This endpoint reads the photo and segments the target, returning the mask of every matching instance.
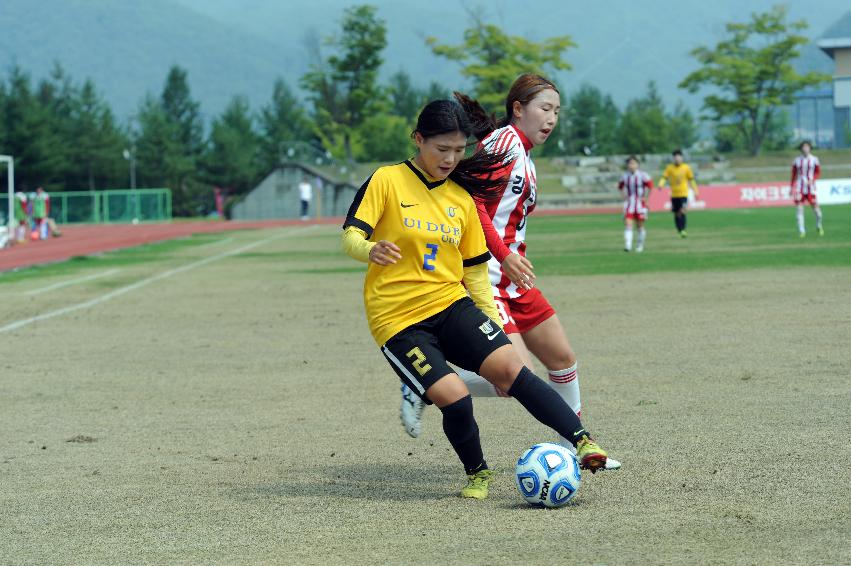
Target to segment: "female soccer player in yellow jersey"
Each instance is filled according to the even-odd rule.
[[[436,404],[443,414],[443,430],[465,468],[469,483],[461,492],[462,497],[486,498],[492,474],[484,459],[469,389],[448,363],[474,371],[519,401],[534,417],[574,443],[581,466],[594,472],[605,465],[607,457],[563,399],[546,383],[526,368],[501,327],[488,280],[487,261],[490,257],[472,195],[485,199],[505,180],[493,175],[502,169],[506,154],[479,152],[464,160],[466,141],[473,131],[468,117],[456,101],[440,100],[429,103],[420,114],[413,135],[418,151],[414,159],[377,169],[356,194],[344,224],[343,248],[352,258],[369,263],[364,288],[366,313],[371,332],[388,362],[404,383],[428,404]]]
[[[535,146],[545,143],[557,124],[560,110],[560,94],[555,84],[542,76],[530,73],[519,76],[510,87],[505,103],[505,114],[499,122],[487,114],[478,102],[460,93],[454,93],[472,122],[474,135],[481,141],[483,151],[492,154],[507,153],[503,182],[489,193],[487,199],[476,197],[478,211],[491,257],[488,263],[491,291],[506,333],[526,366],[532,368],[532,354],[546,367],[550,385],[578,415],[582,411],[576,357],[558,316],[541,291],[534,286],[535,277],[532,264],[526,257],[527,218],[534,210],[537,198],[536,170],[530,154]],[[400,415],[403,425],[410,436],[419,436],[424,405],[403,385]],[[457,371],[474,397],[506,397],[505,391],[495,387],[487,380],[465,368]],[[606,469],[619,469],[621,464],[613,458],[607,458]],[[567,437],[559,440],[570,449],[573,444]]]
[[[687,220],[686,215],[688,204],[688,197],[689,185],[691,185],[694,191],[695,198],[699,198],[699,192],[693,171],[689,165],[684,163],[682,150],[677,149],[672,152],[673,163],[666,166],[658,186],[661,190],[667,182],[671,184],[671,209],[674,215],[675,225],[681,238],[687,237]]]

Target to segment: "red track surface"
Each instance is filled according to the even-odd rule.
[[[343,219],[333,217],[307,223],[296,220],[287,220],[244,222],[188,222],[130,225],[83,225],[63,227],[63,236],[43,241],[31,242],[0,250],[0,272],[28,266],[63,261],[76,256],[84,256],[159,241],[183,237],[198,233],[206,233],[233,230],[316,224],[342,224]],[[589,208],[585,209],[551,209],[537,210],[534,215],[567,215],[612,213],[619,212],[620,208]]]
[[[207,233],[233,230],[263,228],[310,224],[295,220],[281,220],[279,221],[233,222],[188,222],[129,225],[79,225],[62,227],[63,236],[42,241],[31,242],[0,250],[0,272],[33,265],[63,261],[76,256],[84,256],[159,241],[183,237],[199,233]],[[342,224],[343,218],[328,218],[318,222],[325,224]]]

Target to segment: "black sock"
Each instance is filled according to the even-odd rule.
[[[682,226],[681,230],[686,230],[687,220],[686,213],[682,214],[682,218],[681,222]]]
[[[682,231],[683,230],[682,221],[682,216],[679,214],[675,214],[675,225],[678,232]]]
[[[459,457],[468,475],[487,468],[480,443],[479,430],[473,415],[473,407],[471,395],[467,396],[455,402],[440,409],[443,414],[443,426],[445,434]]]
[[[524,366],[521,370],[508,392],[510,396],[516,398],[532,416],[564,437],[571,441],[575,445],[584,435],[588,435],[583,426],[578,416],[554,389]]]

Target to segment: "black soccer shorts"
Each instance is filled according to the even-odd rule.
[[[394,336],[380,349],[401,380],[405,383],[427,403],[432,404],[425,396],[425,391],[441,378],[456,371],[449,366],[448,361],[468,371],[478,372],[485,359],[495,350],[511,342],[499,326],[480,310],[469,297],[455,302],[444,310],[423,321],[412,325]]]
[[[676,213],[682,210],[687,208],[688,201],[687,197],[671,197],[672,213]]]

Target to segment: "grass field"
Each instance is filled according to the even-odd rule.
[[[301,227],[200,236],[0,275],[0,431],[0,563],[276,563],[291,564],[447,563],[468,564],[652,563],[851,564],[851,465],[851,356],[851,207],[825,207],[826,237],[798,240],[792,209],[691,213],[688,240],[676,239],[669,213],[651,216],[646,253],[624,254],[617,216],[532,217],[529,247],[541,287],[560,314],[580,358],[584,421],[624,467],[620,472],[584,476],[579,495],[567,508],[549,511],[527,508],[513,486],[513,463],[526,446],[553,438],[512,400],[482,399],[475,403],[486,456],[499,473],[490,498],[482,502],[456,498],[463,479],[433,408],[427,409],[421,438],[408,439],[398,422],[398,382],[368,334],[361,301],[362,268],[341,255],[334,227]]]

